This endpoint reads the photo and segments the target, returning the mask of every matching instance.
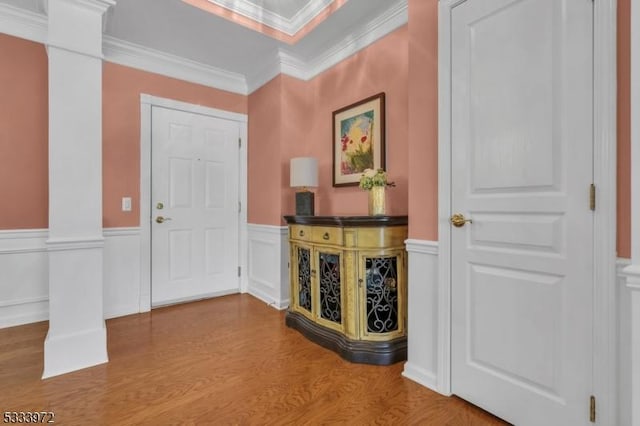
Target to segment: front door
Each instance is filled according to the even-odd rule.
[[[152,110],[152,192],[151,204],[152,248],[152,306],[156,306],[232,293],[239,291],[238,260],[239,219],[238,214],[239,151],[238,144],[240,125],[235,121],[154,106]]]
[[[589,399],[592,387],[593,319],[593,216],[589,201],[593,156],[592,0],[466,0],[453,9],[451,25],[452,138],[451,211],[463,215],[451,231],[452,326],[452,392],[517,425],[585,425],[589,423]]]

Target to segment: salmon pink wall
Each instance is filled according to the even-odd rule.
[[[319,186],[316,190],[316,215],[367,215],[367,193],[357,187],[332,188],[332,111],[380,92],[386,92],[386,168],[390,178],[397,186],[388,190],[387,203],[387,213],[394,215],[408,214],[408,117],[408,70],[407,27],[404,26],[309,81],[303,81],[284,75],[271,82],[271,95],[280,92],[280,103],[277,99],[266,100],[253,94],[249,97],[250,122],[249,131],[249,152],[250,164],[254,164],[250,158],[270,158],[273,149],[279,149],[278,161],[268,165],[271,170],[280,169],[280,187],[275,189],[269,184],[269,191],[262,194],[260,199],[249,198],[249,223],[279,225],[283,223],[281,216],[294,213],[294,190],[289,187],[289,161],[291,157],[306,156],[317,157],[319,165]],[[281,108],[281,118],[279,123],[268,120],[275,113],[265,108],[259,114],[256,102],[269,102],[273,108]],[[282,134],[275,146],[264,143],[264,133],[269,134],[274,126],[280,126]],[[249,187],[265,178],[259,172],[249,167]],[[279,212],[276,216],[270,204],[279,200]],[[253,120],[258,120],[263,124],[259,126]]]
[[[617,20],[618,18],[617,59],[618,98],[617,109],[618,118],[617,123],[618,140],[617,167],[618,190],[617,197],[617,253],[619,257],[631,258],[631,176],[630,169],[631,165],[630,92],[630,39],[630,6],[631,0],[618,0]]]
[[[244,114],[248,112],[246,96],[231,93],[111,63],[105,62],[103,66],[103,227],[139,226],[140,169],[140,94],[147,94]],[[124,195],[132,197],[133,207],[131,212],[121,212],[121,199]]]
[[[282,76],[281,74],[251,94],[248,99],[248,110],[249,114],[248,133],[248,201],[247,214],[249,223],[260,224],[279,224],[281,213],[280,207],[282,171],[280,154],[282,139]]]
[[[48,62],[44,45],[0,34],[0,128],[0,198],[1,202],[0,221],[0,229],[31,229],[48,227]]]
[[[438,19],[438,0],[409,0],[409,71],[408,75],[409,97],[409,183],[409,238],[437,241],[438,237],[438,109]]]

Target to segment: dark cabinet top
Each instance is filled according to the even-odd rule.
[[[373,227],[396,226],[408,225],[408,216],[284,216],[285,221],[289,224],[312,225],[338,226],[349,227]]]

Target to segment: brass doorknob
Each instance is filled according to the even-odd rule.
[[[472,223],[472,219],[465,219],[464,215],[459,213],[458,213],[451,215],[450,221],[453,226],[458,227],[462,227],[464,226],[466,222]]]
[[[172,220],[171,218],[160,216],[158,216],[155,220],[156,222],[160,224],[166,221],[171,220]]]

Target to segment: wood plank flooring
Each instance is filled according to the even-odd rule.
[[[284,326],[284,314],[247,295],[235,295],[159,309],[148,313],[107,320],[109,363],[41,381],[43,365],[43,342],[48,326],[46,322],[0,330],[0,410],[5,411],[54,411],[56,423],[67,425],[193,424],[240,425],[321,425],[334,424],[365,425],[501,425],[505,423],[463,400],[443,397],[401,376],[403,363],[385,367],[348,363],[335,354],[308,341],[300,333]]]

